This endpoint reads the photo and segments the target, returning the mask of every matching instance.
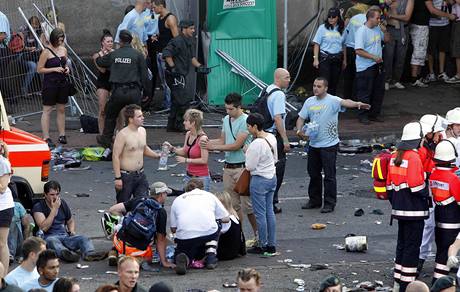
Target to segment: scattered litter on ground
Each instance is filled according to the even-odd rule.
[[[105,210],[100,209],[99,208],[98,213],[105,213]]]
[[[354,216],[355,216],[359,217],[364,215],[364,210],[361,208],[359,209],[354,212]]]
[[[89,166],[74,168],[67,168],[66,171],[79,171],[90,170],[91,168],[91,166],[87,165]]]
[[[237,288],[237,283],[231,282],[233,283],[225,282],[221,285],[225,288]]]
[[[380,209],[375,209],[373,210],[372,210],[371,214],[378,215],[384,215],[384,212]]]
[[[273,257],[274,257],[282,254],[279,252],[277,252],[273,253],[265,252],[260,256],[264,258]]]
[[[91,280],[94,278],[90,277],[83,277],[80,279],[85,280]]]
[[[298,285],[297,286],[296,291],[305,291],[305,281],[301,279],[296,278],[293,282]]]
[[[80,263],[76,265],[76,268],[79,269],[85,269],[90,267],[87,265],[81,265]]]
[[[345,250],[345,246],[341,244],[333,244],[332,246],[334,247],[338,250]]]
[[[361,263],[367,263],[369,261],[365,260],[360,260]]]
[[[116,271],[106,271],[105,274],[119,275],[118,274],[118,272]]]
[[[170,176],[175,177],[185,177],[185,174],[183,173],[171,173]]]
[[[86,193],[78,193],[73,196],[75,197],[90,197],[90,195]]]
[[[289,250],[291,249],[284,251],[287,253],[293,252],[293,250]]]
[[[326,228],[326,225],[321,223],[315,223],[311,225],[311,228],[314,230],[321,230]]]
[[[177,164],[168,164],[168,168],[172,168],[177,166],[179,164],[175,163]]]
[[[311,267],[311,265],[309,264],[297,264],[287,263],[287,266],[292,268],[299,269],[306,269]]]
[[[329,268],[329,265],[327,264],[314,264],[310,266],[310,269],[311,271],[324,270]]]
[[[355,272],[351,272],[352,275],[357,275],[357,273]]]
[[[291,259],[284,259],[283,262],[286,263],[292,263],[293,260]]]
[[[364,236],[347,235],[345,239],[345,248],[347,252],[363,252],[367,250],[368,248],[367,242],[367,238],[368,237]]]
[[[377,220],[375,221],[373,222],[378,225],[382,224],[382,221]]]

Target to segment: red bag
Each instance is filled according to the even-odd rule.
[[[386,182],[391,158],[392,154],[388,150],[384,150],[375,157],[373,161],[372,167],[372,171],[371,176],[373,179],[374,190],[378,199],[387,200],[388,198],[386,187]]]

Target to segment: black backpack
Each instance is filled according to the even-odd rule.
[[[137,205],[133,211],[129,212],[127,216],[123,219],[122,226],[117,235],[120,240],[140,250],[146,250],[147,248],[154,238],[156,231],[156,221],[158,213],[162,208],[162,205],[153,199],[149,198],[146,198]]]
[[[281,89],[277,88],[272,89],[271,91],[267,92],[267,87],[265,87],[260,94],[256,101],[255,101],[251,111],[254,112],[261,114],[264,118],[263,130],[264,129],[265,130],[273,126],[274,121],[270,113],[267,102],[269,96],[273,93],[277,91],[281,91]]]

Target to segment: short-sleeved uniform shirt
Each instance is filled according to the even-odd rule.
[[[285,123],[286,113],[286,107],[285,103],[286,99],[285,93],[283,91],[279,90],[274,92],[269,96],[267,100],[267,104],[270,114],[272,118],[277,115],[281,115],[282,119],[283,119],[283,123]],[[272,84],[267,87],[266,91],[269,92],[276,88],[280,88],[275,85],[273,84]],[[276,128],[274,123],[273,126],[268,129],[268,131],[272,132],[277,129]]]
[[[156,232],[165,235],[167,234],[166,229],[167,217],[167,213],[163,207],[162,209],[160,209],[157,215],[156,222]],[[130,212],[134,210],[138,205],[140,203],[147,198],[135,198],[123,203],[125,208],[126,212]]]
[[[61,204],[59,208],[58,212],[53,221],[49,229],[45,233],[44,231],[45,238],[49,236],[62,235],[67,235],[66,224],[72,217],[71,211],[66,202],[61,197]],[[50,215],[51,210],[46,203],[44,199],[39,201],[33,206],[32,210],[32,214],[38,212],[43,213],[46,218]]]
[[[379,27],[370,28],[366,25],[362,25],[357,31],[355,35],[355,50],[361,49],[373,55],[375,55],[381,58],[382,56],[382,49],[383,33]],[[359,72],[363,71],[377,63],[373,60],[356,55],[356,71]]]
[[[232,144],[235,142],[237,137],[240,133],[244,133],[249,134],[245,141],[243,145],[248,145],[251,141],[251,137],[248,131],[246,121],[248,115],[244,113],[237,118],[231,121],[229,114],[223,118],[222,131],[225,137],[225,145]],[[225,161],[228,163],[245,163],[245,155],[242,149],[234,151],[225,151]],[[231,122],[231,128],[230,125],[230,120]]]
[[[320,46],[320,51],[330,54],[336,54],[342,52],[342,36],[338,29],[338,24],[332,29],[327,29],[323,23],[318,29],[313,40],[313,42]]]
[[[354,49],[355,45],[355,35],[357,30],[362,26],[363,26],[366,21],[366,15],[364,14],[357,14],[351,18],[344,31],[343,36],[345,46],[349,47]]]
[[[299,115],[302,119],[316,122],[319,125],[318,134],[315,138],[310,140],[310,147],[320,148],[333,146],[339,143],[338,130],[338,113],[346,110],[341,105],[342,98],[328,94],[324,98],[320,99],[315,96],[309,97],[304,103]]]

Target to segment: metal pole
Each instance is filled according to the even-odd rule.
[[[51,5],[54,17],[55,27],[59,27],[58,26],[57,16],[54,3],[54,0],[49,1],[51,2]]]
[[[288,0],[284,0],[284,28],[283,47],[283,68],[287,69],[288,67]]]
[[[26,24],[33,35],[34,37],[37,41],[41,49],[44,49],[44,47],[36,33],[34,29],[29,22],[22,9],[20,8],[22,7],[18,7],[18,9],[21,15],[25,21]]]

